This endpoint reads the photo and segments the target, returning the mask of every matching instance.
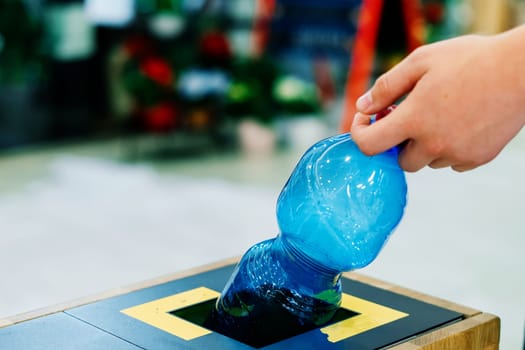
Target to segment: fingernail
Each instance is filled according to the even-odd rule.
[[[357,109],[361,111],[366,111],[366,109],[372,105],[372,97],[370,91],[368,91],[357,100],[356,105]]]
[[[367,120],[366,125],[369,125],[371,122],[370,117],[362,113],[358,112],[354,115],[354,118],[352,122],[352,127],[355,125],[364,125],[365,123],[363,119],[364,117]]]

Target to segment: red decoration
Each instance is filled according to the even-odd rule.
[[[435,1],[433,1],[426,4],[425,3],[424,9],[424,13],[426,21],[431,24],[437,24],[441,23],[444,19],[445,15],[445,9],[443,4],[439,2]]]
[[[164,102],[144,110],[144,122],[147,128],[152,131],[157,132],[164,132],[171,131],[176,125],[177,120],[178,112],[176,108],[173,104]]]
[[[263,55],[266,50],[268,43],[270,35],[270,31],[271,23],[274,13],[276,9],[276,0],[257,0],[256,9],[256,14],[254,19],[254,23],[252,37],[252,42],[253,46],[252,50],[255,57],[259,57]]]
[[[325,105],[333,101],[336,97],[336,89],[334,80],[331,71],[330,63],[328,60],[321,58],[317,58],[314,62],[313,72],[322,103]]]
[[[214,31],[204,34],[200,41],[199,46],[200,51],[203,55],[208,56],[211,58],[222,60],[231,58],[232,55],[229,43],[226,37],[223,33]]]
[[[140,71],[146,76],[155,82],[161,85],[167,87],[172,85],[173,79],[173,72],[168,62],[160,57],[150,56],[142,61],[140,64]]]
[[[140,57],[146,55],[151,54],[152,50],[152,46],[150,41],[143,36],[139,35],[135,35],[126,40],[124,44],[124,49],[129,56],[134,57]]]

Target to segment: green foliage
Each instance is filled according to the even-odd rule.
[[[0,82],[9,83],[23,83],[27,80],[34,79],[41,73],[42,54],[40,50],[40,41],[42,33],[41,23],[35,18],[31,16],[23,1],[17,0],[2,0],[0,3]]]

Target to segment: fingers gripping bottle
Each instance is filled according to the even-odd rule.
[[[263,342],[271,343],[272,338],[279,339],[284,331],[289,335],[320,326],[329,321],[340,306],[342,296],[341,287],[341,273],[363,267],[373,261],[402,217],[406,201],[407,188],[404,173],[397,163],[398,149],[394,148],[375,156],[365,156],[353,141],[350,134],[341,134],[321,141],[310,148],[301,159],[282,190],[277,202],[277,219],[280,231],[277,237],[256,244],[247,251],[235,269],[216,304],[214,315],[215,322],[220,324],[220,332],[241,340],[249,340],[256,345]]]

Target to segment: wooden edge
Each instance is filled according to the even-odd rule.
[[[361,282],[383,289],[399,294],[400,294],[425,302],[451,310],[462,314],[466,317],[471,317],[480,314],[481,311],[455,303],[413,290],[371,277],[363,275],[354,272],[344,273],[345,277]]]
[[[456,323],[435,330],[417,337],[402,344],[392,347],[393,350],[444,350],[467,349],[472,349],[495,350],[499,349],[500,331],[500,321],[499,317],[486,313],[482,313]]]
[[[231,264],[237,263],[240,257],[234,257],[182,271],[162,276],[130,285],[125,287],[118,288],[90,296],[79,298],[66,302],[16,315],[8,317],[4,319],[0,319],[0,328],[6,327],[18,323],[45,316],[66,310],[120,295],[168,282],[218,268]]]
[[[13,323],[8,320],[4,320],[0,319],[0,328],[9,326],[13,324]]]

